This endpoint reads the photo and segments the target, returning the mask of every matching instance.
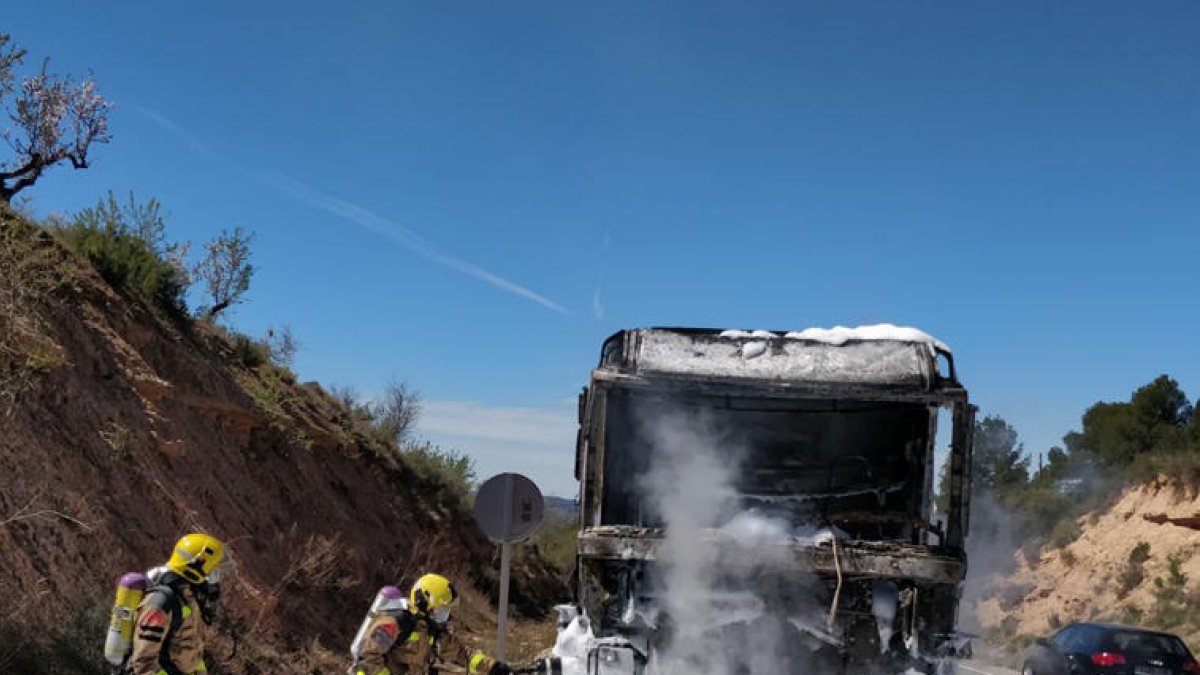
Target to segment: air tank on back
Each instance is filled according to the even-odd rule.
[[[385,615],[395,615],[407,610],[407,603],[401,590],[393,586],[385,586],[380,589],[372,603],[351,645],[351,653],[355,660],[360,659],[363,643],[367,636],[368,627],[375,618]]]
[[[126,660],[132,648],[132,640],[137,608],[144,596],[147,585],[147,579],[143,574],[129,573],[120,578],[118,585],[105,644],[105,659],[114,666],[121,666]]]

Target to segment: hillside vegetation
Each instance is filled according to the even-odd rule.
[[[1181,518],[1194,520],[1200,512],[1200,494],[1180,489],[1176,482],[1164,481],[1127,488],[1113,504],[1079,520],[1079,536],[1064,546],[1048,549],[1032,559],[1019,555],[1015,571],[998,582],[997,593],[981,602],[978,609],[985,628],[1005,637],[1045,635],[1068,622],[1095,620],[1140,625],[1177,632],[1194,645],[1200,644],[1200,533],[1190,527],[1173,524],[1168,519]]]
[[[190,278],[177,249],[99,213],[37,226],[0,205],[0,414],[5,430],[0,439],[0,672],[101,673],[103,630],[115,580],[121,573],[162,563],[179,534],[195,530],[211,532],[228,541],[239,568],[223,595],[227,609],[208,662],[213,673],[311,673],[340,670],[347,644],[378,586],[410,583],[417,574],[433,568],[458,579],[466,600],[458,615],[470,633],[485,640],[495,586],[495,547],[480,535],[470,514],[470,466],[461,456],[407,440],[397,432],[395,410],[366,407],[296,377],[287,364],[295,347],[290,335],[257,341],[212,321],[214,304],[193,314],[184,302]],[[532,553],[523,556],[513,578],[514,606],[520,616],[539,617],[566,593],[559,571]]]
[[[977,621],[992,642],[1016,651],[1070,621],[1101,620],[1141,625],[1176,632],[1200,647],[1200,539],[1195,531],[1174,523],[1193,524],[1200,510],[1200,421],[1189,398],[1173,378],[1163,375],[1133,392],[1127,401],[1095,403],[1081,417],[1079,430],[1064,435],[1064,447],[1051,448],[1033,469],[1014,428],[999,417],[984,417],[975,429],[974,513],[969,551],[973,561],[964,614],[968,622]]]

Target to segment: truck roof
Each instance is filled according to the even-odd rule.
[[[943,383],[958,386],[950,350],[946,344],[915,328],[880,324],[855,328],[837,327],[831,329],[813,328],[797,331],[734,330],[662,327],[631,329],[614,334],[605,342],[599,370],[613,370],[632,375],[727,381],[741,380],[785,384],[838,384],[931,389]],[[939,372],[938,357],[945,359],[947,374]]]

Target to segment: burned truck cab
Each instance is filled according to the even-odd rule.
[[[788,332],[659,328],[626,330],[609,337],[580,401],[576,467],[580,504],[574,605],[595,636],[586,664],[588,673],[703,672],[944,672],[964,641],[954,627],[966,562],[973,407],[957,377],[952,354],[944,344],[915,329],[881,326]],[[936,498],[939,468],[944,465],[943,494]]]

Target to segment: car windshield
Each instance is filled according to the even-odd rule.
[[[1150,657],[1185,657],[1189,655],[1187,649],[1180,639],[1174,636],[1162,634],[1134,631],[1116,631],[1109,634],[1108,641],[1111,650],[1135,656]]]

